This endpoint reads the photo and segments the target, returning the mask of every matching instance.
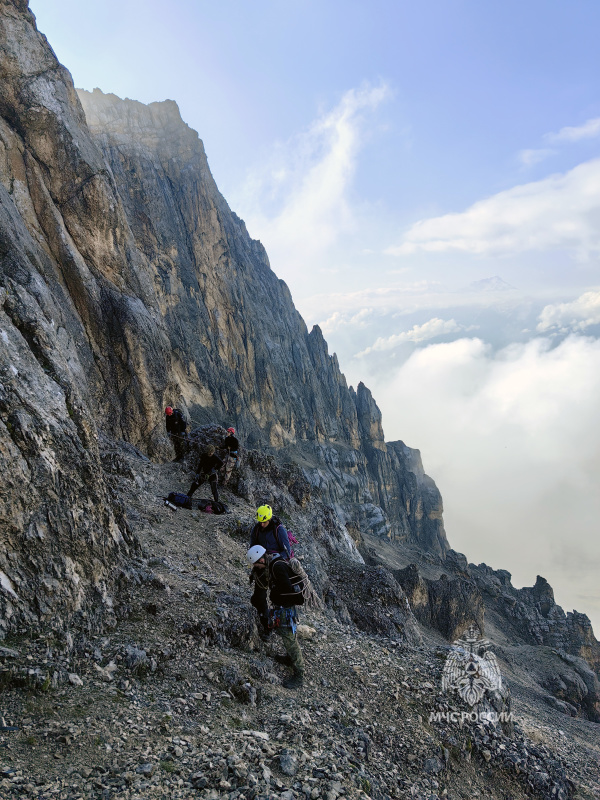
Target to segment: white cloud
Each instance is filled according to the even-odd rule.
[[[354,217],[348,196],[363,139],[364,115],[375,110],[390,94],[385,84],[375,87],[368,85],[346,92],[335,108],[318,119],[304,132],[285,144],[275,147],[269,161],[250,175],[240,196],[235,199],[235,206],[246,221],[251,235],[260,238],[267,248],[271,260],[277,272],[286,274],[294,270],[311,270],[313,259],[322,259],[327,249],[337,241],[341,234],[352,230]]]
[[[359,329],[365,327],[374,313],[373,308],[364,308],[355,313],[346,314],[336,311],[327,319],[319,324],[323,333],[331,333],[343,327],[352,326]]]
[[[570,126],[564,127],[557,132],[547,133],[543,138],[546,143],[554,145],[567,144],[575,143],[584,140],[600,137],[600,118],[593,118],[578,126]],[[525,167],[534,166],[549,157],[555,155],[559,152],[555,147],[547,147],[535,149],[526,149],[519,152],[519,159]]]
[[[490,255],[522,253],[526,251],[568,248],[575,250],[581,258],[600,251],[600,158],[579,165],[567,173],[554,175],[539,181],[517,186],[477,202],[462,213],[453,213],[419,221],[407,231],[400,245],[388,248],[385,253],[395,255],[408,255],[420,250],[439,253],[451,251]]]
[[[565,142],[570,143],[580,141],[584,139],[596,138],[600,136],[600,117],[589,120],[579,126],[569,127],[564,127],[556,133],[545,134],[544,139],[550,142],[557,143]]]
[[[369,383],[382,411],[386,440],[400,439],[421,450],[426,471],[436,480],[444,499],[446,528],[451,545],[467,554],[471,560],[512,571],[517,585],[533,585],[537,573],[545,576],[555,588],[557,601],[569,610],[574,607],[594,618],[600,634],[600,599],[597,589],[597,565],[600,554],[597,521],[600,511],[600,428],[597,424],[597,410],[600,405],[600,341],[572,335],[554,349],[548,340],[540,339],[495,351],[479,339],[465,339],[418,348],[398,370]],[[581,555],[574,570],[563,556],[575,548]],[[590,594],[596,599],[582,602],[581,594]]]
[[[520,151],[519,156],[518,156],[521,163],[526,167],[531,167],[541,162],[552,155],[556,154],[556,150],[548,148],[541,148],[539,149],[527,149]]]
[[[455,302],[449,300],[450,295],[447,290],[444,294],[439,282],[423,280],[403,285],[396,284],[347,292],[334,292],[312,295],[304,299],[304,315],[308,321],[321,320],[326,313],[330,315],[318,323],[322,329],[330,331],[346,324],[358,314],[362,313],[361,322],[366,321],[366,310],[368,309],[371,315],[377,313],[389,313],[403,307],[406,311],[409,307],[429,307],[433,298],[446,298],[440,302],[443,308]],[[470,295],[468,302],[473,302]]]
[[[538,332],[546,332],[554,330],[560,333],[582,331],[594,325],[600,325],[600,290],[592,290],[585,293],[575,300],[571,302],[547,305],[543,309],[539,317]]]
[[[392,349],[401,344],[409,342],[418,343],[443,335],[460,332],[465,330],[465,326],[458,324],[454,319],[448,320],[443,320],[439,318],[434,318],[420,325],[415,325],[408,331],[403,332],[386,337],[379,337],[373,345],[358,353],[356,357],[363,357],[374,351],[384,351]]]

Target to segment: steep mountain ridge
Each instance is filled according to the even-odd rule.
[[[403,446],[385,445],[379,410],[365,386],[349,389],[318,328],[308,332],[285,286],[271,271],[263,246],[249,238],[243,222],[231,212],[212,179],[200,139],[181,120],[174,102],[144,105],[100,93],[81,93],[89,126],[67,70],[59,64],[25,3],[2,0],[0,19],[0,195],[2,276],[3,466],[19,464],[4,491],[4,520],[17,538],[4,539],[2,602],[12,604],[18,595],[18,613],[5,606],[9,626],[57,607],[55,594],[34,577],[43,562],[66,581],[60,530],[77,540],[80,521],[85,527],[95,516],[118,550],[127,537],[125,520],[116,521],[97,451],[98,432],[114,439],[124,439],[155,458],[169,458],[171,451],[164,434],[163,408],[168,401],[182,405],[197,423],[218,419],[236,424],[245,442],[275,451],[291,448],[349,525],[412,541],[440,553],[447,549],[439,493],[420,471],[412,472],[416,456]],[[92,548],[80,550],[74,569],[83,581],[77,590],[66,590],[64,610],[80,608],[82,587],[97,584]],[[39,546],[45,557],[34,567],[17,537],[37,526],[49,532]],[[49,510],[50,484],[58,502],[61,482],[74,471],[79,480],[67,481],[78,490],[61,511]],[[67,442],[73,429],[86,452],[74,457]],[[21,418],[25,373],[30,387],[26,424]],[[47,394],[57,397],[49,422]],[[95,492],[104,498],[83,514]],[[53,438],[50,448],[42,440],[50,428]],[[34,489],[24,497],[20,486],[30,483]],[[93,466],[86,472],[84,460],[93,458]]]
[[[368,389],[361,382],[356,392],[346,384],[335,355],[331,356],[318,325],[309,332],[294,308],[286,285],[273,274],[261,244],[250,239],[242,221],[231,211],[212,180],[201,140],[181,119],[176,104],[171,101],[147,105],[95,91],[78,90],[89,127],[115,177],[138,248],[147,257],[171,343],[181,402],[195,421],[207,421],[217,416],[234,418],[248,444],[288,451],[296,460],[300,450],[312,481],[349,524],[415,543],[442,554],[448,546],[443,528],[441,499],[433,482],[424,475],[419,456],[401,443],[385,444],[380,412]]]

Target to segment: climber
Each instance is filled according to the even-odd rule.
[[[173,460],[177,462],[182,460],[186,452],[187,436],[186,432],[187,424],[182,412],[177,408],[167,406],[165,409],[165,416],[166,430],[174,446],[176,458]]]
[[[231,475],[231,473],[238,460],[238,452],[239,444],[238,440],[235,436],[235,430],[232,426],[227,429],[228,436],[224,439],[222,447],[226,450],[226,455],[223,485],[227,484]]]
[[[201,456],[197,466],[197,474],[187,494],[190,498],[200,485],[208,481],[210,484],[212,493],[215,503],[219,501],[217,472],[223,465],[223,461],[215,453],[215,447],[211,445],[205,449],[205,453]]]
[[[265,504],[258,508],[256,514],[256,523],[252,530],[250,540],[250,547],[257,544],[263,546],[269,554],[277,553],[281,555],[284,559],[289,560],[291,556],[291,549],[287,531],[278,517],[274,516],[272,510],[271,506]]]
[[[262,505],[256,511],[256,523],[252,529],[249,548],[260,546],[269,554],[281,555],[285,560],[289,560],[291,552],[287,531],[278,518],[273,516],[272,509],[269,505]],[[256,566],[252,573],[255,584],[251,602],[258,612],[262,625],[261,638],[267,639],[271,632],[268,625],[268,605],[267,601],[268,579],[268,572],[263,563]]]
[[[255,587],[251,602],[258,611],[264,631],[270,634],[273,630],[281,636],[288,656],[275,659],[292,666],[292,675],[281,683],[287,688],[296,690],[303,685],[304,673],[304,662],[302,652],[297,640],[296,629],[298,618],[296,606],[304,603],[302,588],[302,578],[293,571],[287,562],[279,553],[269,554],[262,545],[254,545],[247,551],[247,558],[252,567],[251,580],[254,576]],[[269,615],[266,599],[267,587],[270,591],[270,599],[273,606]],[[259,584],[262,590],[260,599],[256,597]],[[261,603],[264,591],[264,603],[261,607],[256,603]],[[262,639],[267,638],[263,632]]]

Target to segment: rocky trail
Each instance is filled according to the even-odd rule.
[[[416,798],[599,798],[600,738],[595,724],[548,711],[540,721],[538,704],[512,675],[514,729],[475,722],[430,721],[430,713],[449,710],[449,697],[441,694],[440,677],[449,644],[423,629],[420,644],[409,644],[398,637],[370,634],[336,620],[330,609],[301,614],[308,681],[297,693],[280,686],[288,670],[272,658],[285,652],[276,638],[264,645],[256,634],[244,555],[253,506],[225,489],[223,496],[232,513],[221,516],[165,508],[158,498],[169,489],[186,489],[189,475],[179,464],[156,465],[141,457],[121,454],[115,482],[142,550],[122,579],[115,627],[99,636],[52,635],[33,638],[26,632],[6,640],[0,648],[1,677],[0,796],[4,798],[195,798],[241,800],[271,799]]]

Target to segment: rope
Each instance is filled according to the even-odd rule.
[[[307,609],[322,609],[322,603],[313,587],[307,574],[297,557],[294,557],[287,563],[294,573],[302,578],[303,586],[302,595],[304,599],[304,604]]]
[[[269,576],[268,569],[266,566],[265,568],[259,569],[254,568],[251,572],[250,578],[250,582],[254,581],[257,586],[262,589],[267,590],[269,585]],[[262,584],[261,578],[265,579],[267,583]]]

